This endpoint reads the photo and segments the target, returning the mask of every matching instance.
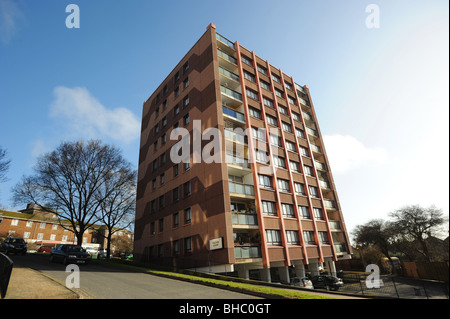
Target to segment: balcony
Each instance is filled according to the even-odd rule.
[[[226,154],[226,163],[232,165],[240,167],[240,168],[249,169],[251,168],[251,164],[249,163],[247,159],[237,156],[235,155],[237,154]]]
[[[235,258],[238,259],[243,259],[260,258],[262,257],[261,250],[259,246],[235,246]]]
[[[225,69],[225,68],[219,66],[219,73],[224,76],[237,82],[240,84],[240,79],[238,75]]]
[[[324,171],[328,171],[326,169],[326,165],[323,163],[316,161],[315,160],[315,165],[317,169]]]
[[[325,199],[324,200],[324,204],[326,209],[328,209],[335,210],[336,208],[335,202],[331,200]]]
[[[328,181],[320,180],[319,179],[319,184],[321,188],[327,190],[331,189],[330,183]]]
[[[235,50],[235,46],[234,43],[233,43],[229,40],[217,33],[216,34],[216,39],[225,44],[232,49]]]
[[[235,182],[229,181],[229,191],[230,193],[242,195],[247,196],[254,196],[254,186],[252,185]]]
[[[239,134],[234,131],[225,128],[224,131],[224,133],[225,139],[247,146],[248,142],[248,138],[247,135],[241,134]],[[242,130],[241,130],[242,132],[244,131]]]
[[[340,222],[338,221],[329,221],[329,225],[331,230],[334,231],[340,231],[342,230],[340,224]]]
[[[227,61],[232,63],[236,66],[238,62],[237,59],[230,55],[220,50],[217,50],[217,52],[218,56]]]
[[[346,253],[347,251],[346,245],[343,243],[336,243],[334,246],[336,253]]]
[[[228,117],[238,121],[243,124],[247,123],[246,122],[245,115],[242,113],[223,106],[222,109],[224,115]]]
[[[233,212],[232,215],[232,224],[235,225],[255,226],[259,225],[258,224],[257,215],[255,214],[249,213]]]

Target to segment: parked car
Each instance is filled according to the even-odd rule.
[[[51,253],[51,251],[52,251],[54,247],[46,246],[42,246],[36,251],[39,253]]]
[[[295,278],[291,278],[291,280],[290,284],[297,287],[300,287],[308,289],[314,289],[313,283],[312,282],[309,278],[303,277],[293,277]]]
[[[75,263],[80,264],[88,264],[91,260],[91,255],[86,252],[81,246],[74,245],[62,244],[53,249],[50,254],[50,262],[62,262],[65,264]]]
[[[336,291],[345,284],[343,282],[340,278],[334,276],[326,275],[321,275],[311,278],[311,280],[315,289],[326,288],[324,289],[330,290],[334,290]]]
[[[18,254],[19,253],[23,255],[26,254],[27,250],[27,245],[23,238],[9,238],[5,239],[1,246],[2,250],[3,251],[7,254],[12,253]]]

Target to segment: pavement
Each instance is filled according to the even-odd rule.
[[[47,276],[41,272],[26,267],[14,266],[10,279],[6,295],[4,299],[80,299],[79,295],[73,291],[67,288],[62,284]]]

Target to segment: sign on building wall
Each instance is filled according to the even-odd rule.
[[[223,237],[218,237],[220,238],[215,238],[210,240],[209,243],[209,248],[211,251],[214,250],[222,249],[224,248],[223,241]]]

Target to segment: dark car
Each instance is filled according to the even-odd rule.
[[[50,254],[50,262],[61,262],[65,264],[69,264],[73,263],[80,264],[88,264],[91,260],[91,255],[86,252],[81,246],[74,245],[62,244],[53,249]]]
[[[311,280],[315,289],[318,289],[323,288],[329,290],[333,290],[337,291],[339,288],[343,286],[343,280],[339,278],[334,276],[326,275],[320,275],[318,276],[312,277]]]
[[[7,254],[12,253],[19,254],[19,253],[24,255],[27,251],[27,245],[23,238],[7,238],[3,243],[1,249]]]

